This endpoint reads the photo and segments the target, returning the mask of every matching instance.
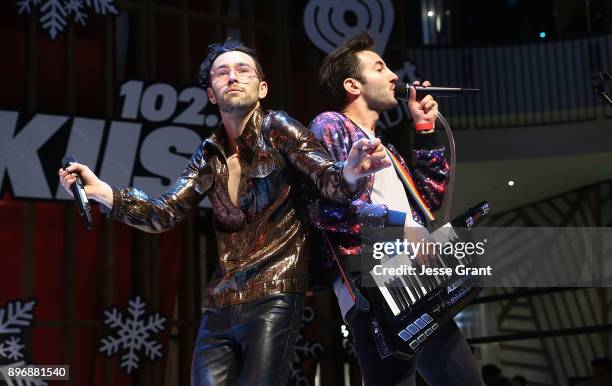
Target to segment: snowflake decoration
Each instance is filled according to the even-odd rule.
[[[40,4],[41,0],[23,0],[17,2],[18,9],[18,13],[21,14],[25,12],[30,13],[31,13],[32,9],[30,8],[34,5],[35,6]]]
[[[138,296],[128,301],[128,310],[129,316],[125,316],[115,307],[105,310],[105,325],[111,329],[117,330],[117,336],[106,336],[101,339],[101,345],[99,351],[109,357],[117,353],[121,350],[126,351],[121,358],[120,365],[128,375],[140,368],[140,357],[138,353],[144,351],[144,355],[150,360],[158,359],[162,357],[162,345],[154,339],[153,335],[158,333],[165,329],[164,324],[167,319],[158,313],[145,315],[146,303]]]
[[[303,375],[302,362],[307,358],[313,358],[315,361],[324,352],[324,346],[319,343],[314,343],[306,340],[303,335],[303,327],[314,319],[314,311],[310,306],[305,306],[304,313],[302,321],[301,330],[296,340],[294,358],[290,372],[290,381],[296,386],[310,386],[310,382],[308,378]]]
[[[45,386],[47,383],[37,378],[32,377],[8,378],[7,373],[8,367],[24,367],[31,364],[25,363],[23,350],[26,348],[22,343],[20,335],[23,329],[30,327],[34,319],[34,308],[36,301],[32,299],[28,301],[15,300],[10,302],[4,307],[0,309],[0,336],[9,335],[9,337],[0,340],[0,372],[0,381],[2,377],[8,386]]]
[[[18,360],[24,357],[21,351],[25,346],[21,344],[20,338],[13,336],[4,342],[0,343],[0,357],[8,358],[10,360]]]
[[[85,22],[87,15],[80,10],[83,8],[83,2],[80,0],[68,0],[65,5],[65,9],[68,14],[74,14],[74,21],[85,27]]]
[[[94,11],[94,13],[103,15],[110,14],[119,14],[114,4],[114,0],[44,0],[26,0],[17,0],[17,10],[18,14],[32,14],[37,6],[40,12],[40,23],[53,40],[63,31],[67,24],[69,17],[72,16],[75,23],[85,26],[87,15],[83,10],[85,6]]]

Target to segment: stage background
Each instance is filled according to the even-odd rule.
[[[164,118],[126,113],[125,85],[131,82],[180,94],[196,85],[197,70],[208,45],[233,36],[256,48],[271,88],[263,107],[285,110],[305,124],[324,108],[317,84],[317,71],[325,53],[306,32],[305,8],[326,2],[306,1],[143,0],[114,2],[117,13],[98,14],[91,8],[84,26],[67,16],[65,26],[53,36],[40,20],[46,13],[33,3],[30,12],[21,12],[21,1],[7,1],[0,3],[0,107],[2,111],[0,169],[0,308],[14,300],[36,299],[33,322],[21,335],[26,361],[37,364],[70,364],[72,385],[189,385],[192,346],[199,323],[201,293],[214,266],[216,253],[210,211],[204,206],[174,230],[161,235],[146,234],[102,218],[94,204],[95,226],[92,231],[85,230],[72,202],[59,189],[56,175],[60,160],[72,144],[83,144],[78,159],[91,159],[91,166],[115,184],[149,186],[148,193],[160,193],[180,171],[180,166],[170,174],[163,165],[183,162],[215,125],[215,109],[208,105],[202,109],[201,124],[175,122],[190,102],[173,100],[174,113]],[[612,6],[604,1],[549,1],[536,5],[524,1],[422,1],[363,2],[371,16],[377,3],[391,5],[381,16],[392,28],[378,32],[387,64],[407,81],[429,79],[436,84],[482,88],[478,97],[441,102],[441,109],[456,131],[459,163],[454,214],[470,203],[488,199],[498,211],[494,222],[530,218],[530,224],[565,226],[578,222],[587,226],[611,226],[610,183],[612,176],[612,111],[592,91],[591,72],[612,71]],[[610,355],[609,289],[522,294],[512,289],[488,295],[459,318],[481,363],[498,363],[507,375],[526,374],[533,384],[565,385],[572,376],[590,376],[590,358]],[[325,348],[299,356],[291,384],[358,385],[359,375],[330,292],[308,298],[314,320],[305,322],[303,347],[321,344]],[[162,360],[143,360],[139,369],[129,376],[119,366],[120,354],[108,359],[99,352],[100,339],[111,332],[104,322],[104,310],[113,305],[124,311],[130,299],[137,295],[147,302],[147,310],[167,316],[167,328],[157,337],[164,348]],[[405,151],[411,145],[410,123],[401,107],[382,117],[381,133]],[[558,324],[543,322],[537,306],[561,310]],[[342,23],[350,28],[358,24],[360,12],[347,12]],[[160,161],[150,158],[169,139]],[[534,219],[541,212],[559,215],[559,219]],[[514,334],[512,344],[502,344],[501,333]],[[34,149],[27,148],[29,135],[41,142]],[[572,202],[583,210],[564,210],[562,203]],[[508,190],[508,179],[517,181],[516,190]]]

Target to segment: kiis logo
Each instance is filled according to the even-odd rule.
[[[219,122],[218,110],[210,105],[203,89],[198,87],[179,88],[165,83],[148,84],[139,80],[129,80],[120,87],[119,95],[123,101],[119,116],[112,119],[68,115],[32,114],[0,109],[0,197],[4,190],[10,190],[15,198],[67,200],[71,199],[58,183],[57,170],[64,154],[74,155],[79,161],[89,166],[104,180],[115,186],[135,186],[153,195],[162,194],[176,178],[187,162],[194,150]]]
[[[375,51],[380,54],[384,52],[394,21],[394,9],[390,0],[360,0],[356,1],[336,0],[311,0],[307,5],[304,12],[304,25],[307,36],[320,49],[328,53],[352,36],[361,31],[367,31],[373,36],[375,43]]]

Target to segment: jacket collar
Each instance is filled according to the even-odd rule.
[[[249,162],[251,161],[256,153],[263,148],[263,140],[261,135],[264,117],[263,109],[259,106],[252,114],[243,131],[236,141],[241,158],[245,159]]]
[[[261,134],[263,124],[264,112],[260,105],[254,110],[246,124],[241,134],[236,140],[240,157],[250,162],[254,156],[263,146]],[[222,121],[211,136],[205,141],[217,148],[225,157],[226,153],[225,149],[227,136]]]

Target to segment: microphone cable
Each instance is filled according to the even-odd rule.
[[[443,126],[447,137],[449,148],[450,159],[446,158],[449,165],[449,178],[447,186],[447,190],[444,201],[443,221],[441,225],[448,223],[451,217],[452,204],[455,178],[456,154],[455,141],[450,125],[446,119],[436,106],[434,109],[437,114],[437,119]]]

